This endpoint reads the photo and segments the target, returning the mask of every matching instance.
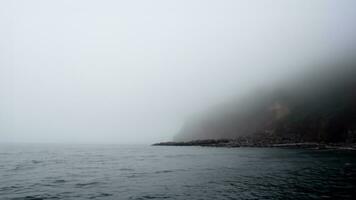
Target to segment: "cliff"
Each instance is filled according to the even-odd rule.
[[[174,139],[174,141],[184,141],[214,139],[234,139],[242,137],[255,137],[273,138],[272,143],[320,142],[331,143],[343,142],[356,143],[356,62],[352,62],[335,63],[329,67],[324,67],[317,70],[311,70],[307,73],[288,82],[279,85],[274,88],[263,91],[256,94],[252,94],[242,99],[235,100],[211,109],[204,113],[200,113],[197,117],[188,120]]]

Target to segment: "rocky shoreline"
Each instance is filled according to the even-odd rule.
[[[328,149],[351,150],[356,150],[356,143],[329,143],[307,142],[296,142],[278,143],[262,141],[244,140],[240,139],[218,139],[196,140],[184,142],[162,142],[153,144],[153,146],[190,146],[213,147],[228,147],[232,148],[241,147],[265,147],[286,148],[293,148],[316,149]]]

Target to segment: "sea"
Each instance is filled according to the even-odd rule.
[[[225,148],[203,147],[176,147],[141,145],[88,145],[36,144],[0,144],[0,200],[11,200],[76,199],[144,200],[149,199],[209,200],[239,199],[258,200],[269,199],[292,200],[305,199],[356,199],[356,153],[352,151],[265,148]]]

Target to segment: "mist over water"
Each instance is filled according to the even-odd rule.
[[[105,143],[148,143],[171,140],[190,116],[207,108],[234,98],[242,97],[251,91],[278,83],[283,80],[288,80],[313,68],[324,68],[321,64],[355,51],[356,19],[356,4],[353,0],[333,1],[289,1],[277,0],[268,2],[262,1],[184,1],[100,1],[40,1],[1,1],[0,10],[0,60],[0,142]]]
[[[254,199],[295,199],[299,200],[322,199],[355,199],[356,193],[356,93],[356,53],[356,0],[167,0],[133,0],[127,1],[97,0],[0,0],[0,200],[87,199],[129,200],[159,199],[187,200]]]

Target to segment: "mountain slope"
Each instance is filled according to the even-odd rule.
[[[251,95],[245,98],[235,102],[233,101],[212,109],[205,113],[201,113],[199,117],[187,121],[180,131],[174,139],[176,141],[184,141],[206,139],[222,139],[220,138],[232,139],[242,136],[264,135],[267,137],[274,138],[280,142],[355,142],[356,136],[356,62],[349,62],[335,64],[321,71],[312,71],[288,83],[270,90]]]

